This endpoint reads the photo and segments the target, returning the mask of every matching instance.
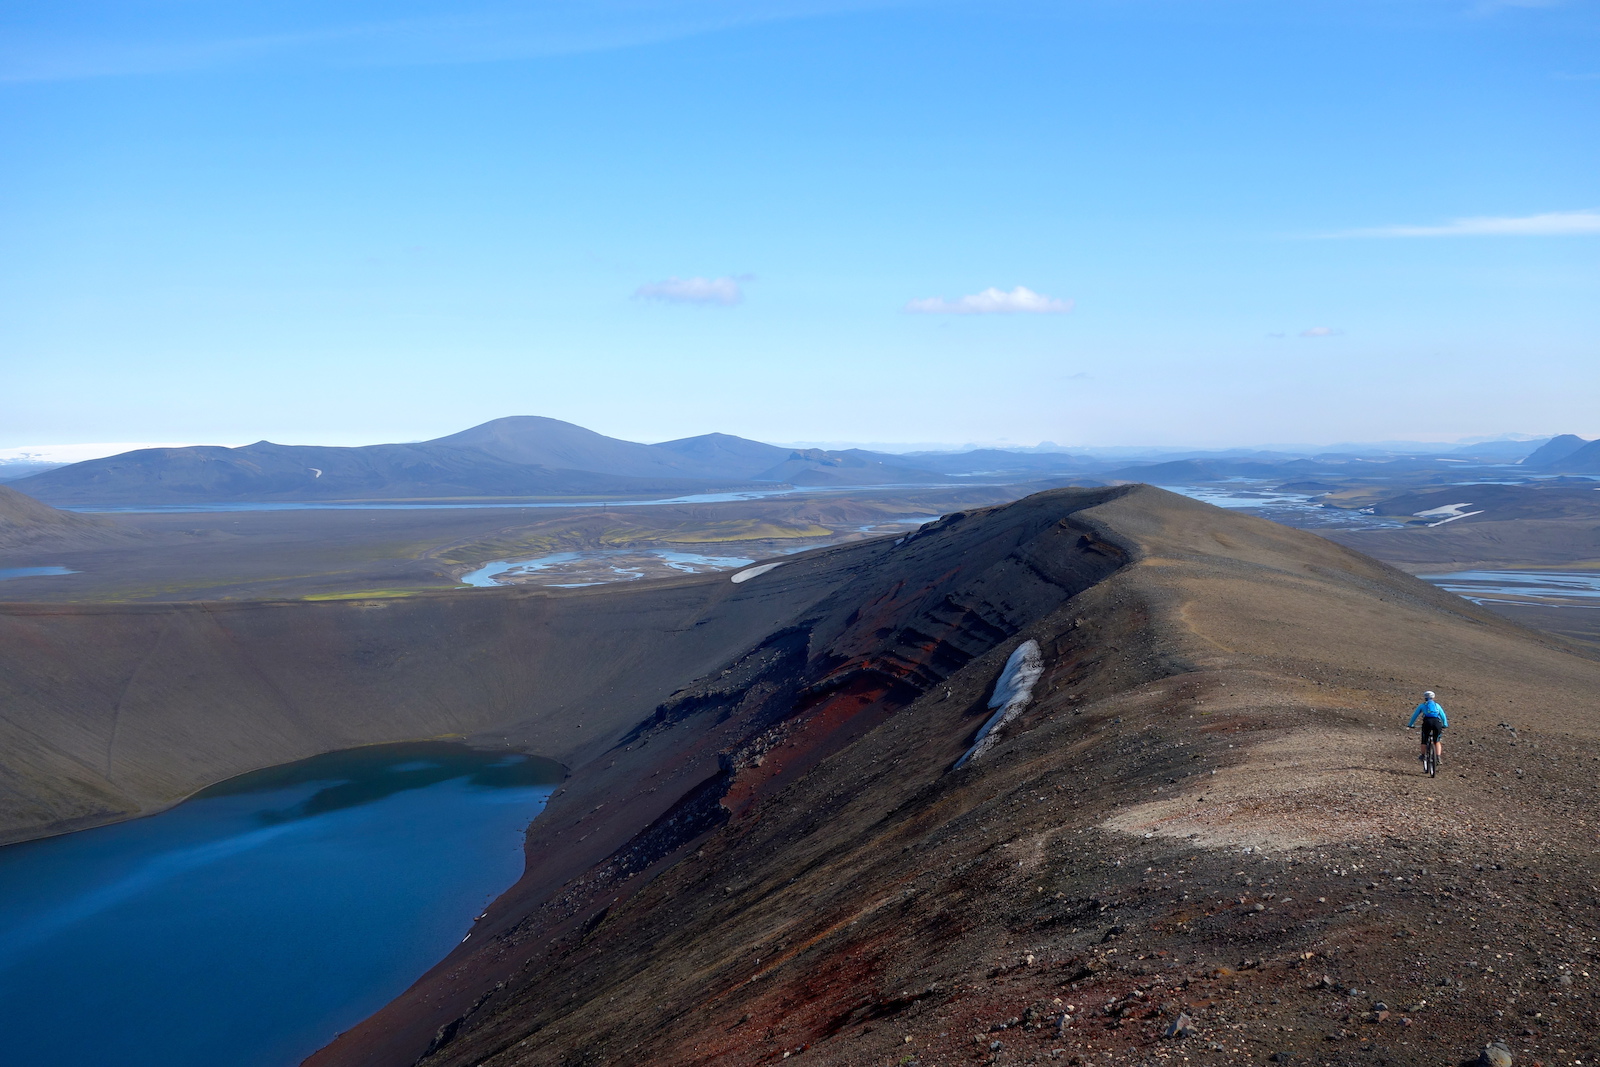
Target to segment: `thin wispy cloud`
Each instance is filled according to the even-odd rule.
[[[1398,225],[1353,230],[1329,235],[1334,237],[1383,238],[1543,236],[1569,236],[1600,235],[1600,211],[1581,210],[1512,217],[1466,217],[1435,225]]]
[[[905,305],[904,311],[920,314],[958,314],[962,315],[1030,313],[1035,314],[1065,314],[1073,309],[1075,301],[1044,296],[1021,285],[1008,292],[992,287],[980,292],[951,300],[940,297],[913,299]]]
[[[672,277],[662,281],[641,285],[634,292],[634,298],[684,304],[732,306],[743,301],[742,281],[750,280],[749,276],[706,278],[697,276],[689,278]]]
[[[417,0],[401,6],[405,15],[374,19],[367,5],[331,0],[325,4],[233,5],[175,5],[145,0],[87,0],[83,4],[37,7],[23,17],[0,16],[0,82],[32,82],[175,72],[279,63],[348,66],[481,62],[608,50],[683,38],[748,25],[900,5],[912,0],[590,0],[580,4],[551,0]]]
[[[1324,338],[1328,337],[1339,336],[1343,334],[1342,330],[1326,326],[1314,326],[1301,331],[1299,336],[1303,338]]]

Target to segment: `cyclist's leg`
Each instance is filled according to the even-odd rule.
[[[1424,719],[1422,736],[1424,753],[1434,755],[1436,761],[1442,754],[1442,748],[1440,744],[1441,732],[1431,719]]]

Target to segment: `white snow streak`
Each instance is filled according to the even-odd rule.
[[[1030,703],[1033,689],[1043,671],[1042,653],[1037,641],[1030,639],[1019,645],[1007,660],[987,706],[997,709],[979,731],[972,746],[954,766],[958,768],[983,754],[999,740],[999,730]]]
[[[778,567],[782,563],[770,563],[749,568],[739,571],[731,576],[731,582],[735,584],[741,584],[746,581],[766,573]]]

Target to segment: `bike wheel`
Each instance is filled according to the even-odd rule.
[[[1425,764],[1425,768],[1429,777],[1435,777],[1437,769],[1437,756],[1431,753],[1426,757]]]

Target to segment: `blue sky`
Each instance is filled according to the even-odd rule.
[[[1600,25],[1597,2],[1105,0],[1048,3],[618,2],[80,0],[0,7],[0,447],[89,441],[364,442],[427,438],[505,414],[548,414],[626,438],[656,440],[716,430],[772,440],[1228,445],[1600,430]]]

